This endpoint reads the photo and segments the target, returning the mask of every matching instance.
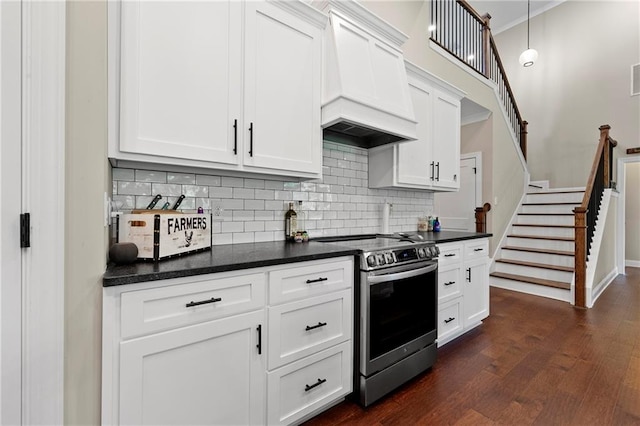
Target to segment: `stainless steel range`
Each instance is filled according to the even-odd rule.
[[[430,368],[435,362],[437,351],[437,262],[438,250],[434,243],[425,242],[404,234],[388,235],[368,235],[322,238],[316,241],[335,242],[361,250],[359,283],[356,287],[356,300],[360,301],[356,308],[356,340],[358,344],[355,370],[358,372],[354,388],[362,405],[367,406],[420,373]]]

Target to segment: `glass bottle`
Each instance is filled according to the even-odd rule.
[[[293,207],[294,203],[290,201],[289,206],[289,210],[285,214],[285,240],[292,241],[297,231],[297,214]]]

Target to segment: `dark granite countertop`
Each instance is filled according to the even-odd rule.
[[[408,234],[417,234],[422,236],[425,241],[431,241],[438,244],[474,239],[492,237],[492,234],[488,233],[479,233],[475,232],[457,231],[443,230],[439,232],[408,232]]]
[[[358,250],[336,243],[317,242],[311,241],[307,243],[289,243],[282,241],[213,246],[211,251],[185,255],[180,257],[153,262],[139,262],[129,265],[119,265],[110,264],[103,276],[103,287],[113,286],[220,272],[253,268],[274,265],[359,254]],[[432,241],[436,243],[445,243],[480,238],[491,237],[493,234],[444,230],[440,232],[405,232],[410,235],[421,235],[425,241]]]
[[[103,287],[113,286],[196,275],[252,268],[350,255],[355,255],[360,252],[352,248],[341,246],[335,243],[323,243],[311,241],[307,243],[287,243],[283,241],[213,246],[211,250],[156,262],[139,262],[129,265],[109,265],[103,277]]]

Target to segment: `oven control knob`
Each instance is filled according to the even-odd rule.
[[[433,246],[432,248],[432,252],[434,256],[435,257],[439,256],[440,252],[439,248],[437,246]]]
[[[384,254],[378,254],[377,257],[378,265],[385,265],[386,263]]]
[[[367,264],[371,267],[376,266],[376,259],[374,255],[369,255],[367,258]]]
[[[424,258],[426,256],[425,249],[423,248],[419,248],[418,251],[418,257],[420,258]]]
[[[393,264],[394,262],[394,258],[392,253],[386,253],[386,263],[389,264]]]

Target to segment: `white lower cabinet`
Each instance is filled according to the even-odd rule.
[[[259,333],[257,326],[265,323],[263,310],[195,325],[124,342],[120,345],[120,424],[152,425],[165,424],[177,425],[194,424],[254,425],[263,423],[265,374],[263,360],[258,349]]]
[[[281,266],[212,274],[104,288],[103,323],[102,424],[171,425],[228,425],[291,424],[322,410],[352,391],[353,277],[353,257],[340,257]],[[307,286],[309,292],[295,292],[299,297],[283,296],[291,288]],[[284,279],[292,286],[280,286]]]
[[[441,346],[480,324],[489,315],[488,246],[488,238],[483,238],[458,242],[438,244],[440,250],[438,279],[439,283],[438,294],[438,345]]]

